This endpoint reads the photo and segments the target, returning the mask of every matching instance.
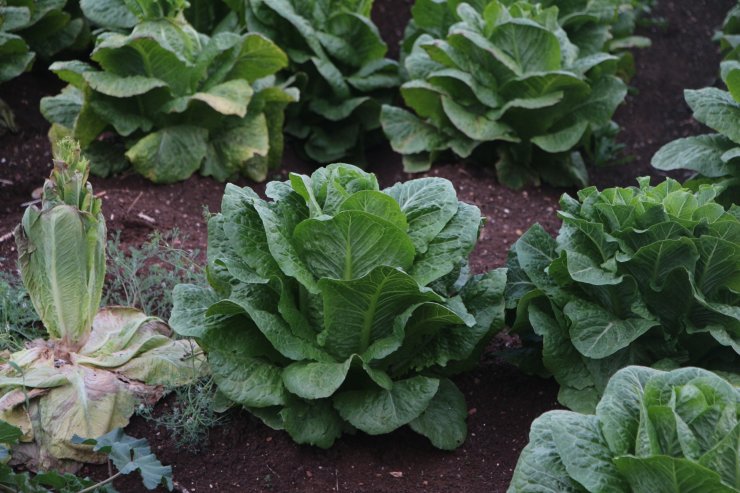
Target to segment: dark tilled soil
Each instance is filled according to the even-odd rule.
[[[329,451],[294,445],[285,434],[269,429],[245,413],[233,415],[230,424],[213,431],[204,451],[194,456],[172,445],[164,430],[158,430],[136,417],[128,430],[131,435],[147,437],[163,462],[172,464],[179,491],[195,492],[450,492],[504,492],[533,418],[556,405],[556,386],[550,381],[527,377],[489,355],[476,371],[456,378],[470,406],[469,438],[461,448],[451,453],[434,450],[424,439],[405,429],[380,438],[361,435],[343,438]],[[631,184],[639,175],[660,175],[649,167],[650,156],[662,145],[680,136],[705,132],[693,119],[683,100],[682,90],[716,84],[719,56],[710,38],[734,0],[662,0],[655,14],[667,19],[667,28],[649,27],[641,31],[653,39],[653,46],[636,53],[637,74],[631,83],[636,88],[615,118],[623,128],[620,138],[635,159],[630,165],[592,170],[592,181],[600,187]],[[21,132],[0,137],[0,270],[13,269],[16,252],[9,234],[21,218],[25,202],[33,200],[33,191],[41,186],[51,167],[46,123],[37,110],[40,97],[56,93],[61,86],[52,76],[33,72],[0,87],[0,96],[14,109]],[[197,177],[176,185],[154,186],[133,174],[111,179],[92,179],[95,191],[103,196],[109,231],[121,230],[124,243],[137,246],[153,231],[179,228],[189,239],[185,246],[203,249],[207,241],[202,208],[217,212],[224,185]],[[488,221],[471,261],[476,272],[503,265],[509,245],[535,221],[554,233],[557,229],[557,201],[561,193],[574,191],[543,187],[512,191],[498,185],[491,171],[467,165],[441,165],[429,173],[453,180],[462,199],[479,206]],[[377,0],[373,16],[389,45],[391,53],[395,53],[409,14],[410,0]],[[410,177],[401,171],[400,157],[384,147],[369,155],[370,167],[385,185]],[[311,167],[287,152],[282,177],[290,170],[309,172]],[[139,482],[126,478],[115,484],[122,492],[144,491]],[[105,474],[104,466],[86,469],[99,477]],[[503,337],[496,340],[496,347],[508,343]],[[158,406],[158,412],[164,412],[168,401]]]

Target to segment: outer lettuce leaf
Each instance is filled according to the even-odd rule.
[[[722,63],[721,75],[729,91],[711,87],[695,90],[686,90],[684,93],[687,104],[692,108],[694,118],[719,133],[678,139],[663,146],[653,157],[651,163],[653,167],[663,170],[688,169],[695,172],[695,182],[715,182],[724,189],[720,200],[727,204],[735,203],[740,193],[738,186],[740,182],[740,126],[737,121],[740,116],[740,60],[729,60]]]

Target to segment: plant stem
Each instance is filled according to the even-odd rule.
[[[122,474],[119,470],[119,472],[105,480],[96,484],[79,491],[78,493],[88,493],[92,492],[96,489],[115,480],[118,477],[122,475]]]

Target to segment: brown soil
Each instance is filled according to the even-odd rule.
[[[194,456],[175,447],[162,430],[156,430],[139,418],[134,419],[128,433],[148,438],[159,458],[172,465],[180,491],[199,492],[328,492],[504,492],[518,456],[526,441],[530,422],[543,411],[557,407],[555,383],[525,376],[488,354],[478,369],[457,379],[470,408],[468,441],[453,453],[437,451],[413,432],[402,430],[383,437],[356,436],[343,438],[329,451],[294,445],[284,433],[272,431],[245,413],[235,413],[228,425],[214,430],[204,451]],[[631,83],[636,89],[615,117],[623,128],[620,138],[635,159],[629,166],[592,170],[594,183],[601,187],[632,184],[637,175],[660,175],[649,167],[649,158],[663,144],[683,135],[705,132],[691,117],[682,97],[682,90],[715,84],[719,57],[710,36],[735,0],[662,0],[655,14],[667,18],[667,28],[651,27],[641,30],[654,41],[652,47],[636,53],[637,74]],[[50,151],[46,136],[48,126],[37,110],[41,96],[55,94],[61,86],[50,74],[31,73],[0,87],[0,96],[14,109],[21,132],[0,137],[0,270],[12,270],[16,252],[9,234],[22,217],[23,203],[33,200],[32,192],[42,184],[50,169]],[[190,239],[185,246],[203,249],[207,241],[201,209],[218,210],[224,185],[197,176],[176,185],[155,186],[131,174],[111,179],[92,179],[96,193],[102,194],[109,231],[121,230],[124,243],[135,245],[142,243],[151,231],[178,228]],[[513,191],[499,186],[490,170],[457,164],[437,166],[430,174],[453,180],[463,200],[479,205],[488,222],[471,260],[476,272],[503,265],[510,244],[535,221],[553,233],[559,225],[555,215],[559,194],[571,191],[544,187]],[[408,18],[409,0],[376,0],[374,17],[394,54]],[[385,185],[411,177],[401,172],[400,157],[385,147],[369,155],[370,167]],[[288,152],[280,177],[290,170],[309,172],[311,167]],[[123,492],[144,491],[139,482],[127,479],[115,485]],[[104,468],[87,468],[96,475],[104,475]],[[166,402],[157,408],[160,413],[167,407]],[[507,344],[501,337],[494,344]]]

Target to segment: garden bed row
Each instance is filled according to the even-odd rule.
[[[533,419],[546,410],[557,408],[555,382],[526,376],[489,354],[485,355],[479,368],[455,379],[467,399],[469,435],[464,445],[452,453],[432,449],[424,439],[404,429],[378,438],[362,434],[343,438],[328,451],[295,445],[285,433],[272,431],[245,412],[232,413],[227,425],[213,430],[204,449],[194,456],[176,448],[164,431],[136,417],[127,433],[148,439],[162,462],[173,465],[175,479],[181,491],[414,491],[505,491]],[[650,157],[664,144],[676,138],[702,132],[683,100],[683,89],[710,86],[716,81],[719,56],[711,38],[733,1],[661,1],[655,14],[666,19],[666,27],[654,26],[644,30],[654,45],[636,53],[637,74],[630,84],[635,88],[615,117],[623,130],[619,137],[635,160],[624,166],[592,171],[592,180],[598,187],[634,185],[636,176],[661,174],[649,166]],[[178,228],[187,239],[183,247],[205,249],[206,235],[202,209],[218,212],[225,185],[197,176],[173,185],[153,186],[138,175],[129,174],[109,179],[92,178],[96,193],[103,198],[103,208],[110,232],[120,230],[124,245],[139,246],[152,232]],[[49,126],[37,110],[40,98],[59,92],[60,84],[51,76],[36,71],[1,87],[0,95],[15,112],[21,133],[0,137],[0,258],[2,270],[12,270],[16,254],[13,241],[7,237],[23,213],[23,204],[35,199],[33,194],[50,170],[50,150],[46,133]],[[543,186],[513,191],[498,184],[493,171],[455,162],[435,167],[427,175],[445,177],[454,183],[460,200],[478,205],[488,221],[470,261],[474,271],[481,272],[504,264],[509,246],[536,221],[553,234],[557,228],[557,199],[566,190]],[[382,186],[417,176],[403,173],[400,156],[386,146],[369,153],[369,170],[378,174]],[[386,40],[400,40],[400,29],[408,15],[408,3],[376,1],[376,19]],[[310,172],[311,167],[288,150],[278,176],[284,178],[289,171]],[[493,351],[512,343],[506,336],[499,336],[489,349]],[[138,491],[136,482],[120,482],[120,491]],[[241,180],[239,185],[251,185],[261,194],[265,186]],[[172,400],[160,404],[155,412],[163,412]],[[91,467],[88,472],[104,475],[102,468]]]

